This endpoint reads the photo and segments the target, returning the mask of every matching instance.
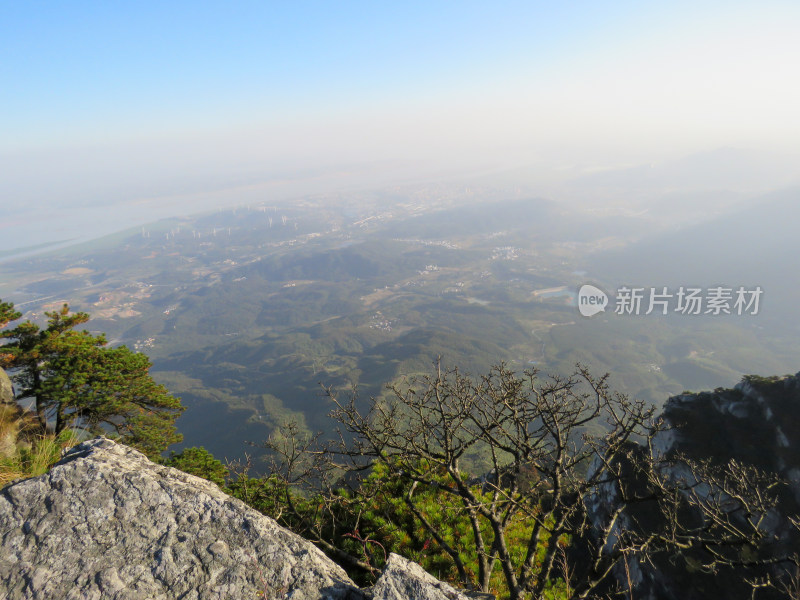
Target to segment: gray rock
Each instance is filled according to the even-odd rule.
[[[0,406],[7,405],[16,406],[12,383],[10,379],[4,370],[0,367]]]
[[[468,596],[445,583],[439,581],[422,569],[420,565],[407,560],[396,554],[391,553],[381,576],[371,590],[375,600],[469,600]]]
[[[7,486],[0,493],[0,597],[10,599],[122,599],[177,600],[284,598],[295,600],[360,600],[364,597],[342,570],[309,542],[277,525],[274,521],[223,493],[216,485],[180,471],[152,463],[136,451],[100,437],[75,447],[47,474]],[[427,595],[418,598],[447,597]]]

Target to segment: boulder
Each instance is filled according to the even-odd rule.
[[[11,484],[0,492],[0,597],[13,599],[172,600],[287,598],[294,600],[360,600],[364,597],[343,570],[309,542],[279,526],[276,522],[223,493],[215,484],[171,468],[154,464],[139,452],[101,437],[76,446],[45,475]]]
[[[0,490],[0,597],[5,599],[168,600],[255,600],[259,598],[302,600],[466,600],[473,597],[435,579],[416,564],[392,554],[381,577],[371,590],[359,590],[344,571],[311,543],[279,526],[276,522],[224,493],[214,483],[152,462],[137,451],[102,437],[75,446],[45,475],[17,482]]]
[[[12,383],[10,379],[4,370],[0,367],[0,407],[7,405],[16,406],[16,403]]]
[[[381,576],[373,587],[371,591],[375,600],[470,600],[468,596],[445,583],[439,581],[434,577],[426,572],[421,566],[392,553],[389,557]]]

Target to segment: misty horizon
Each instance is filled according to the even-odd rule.
[[[0,67],[5,89],[0,99],[0,142],[1,250],[109,233],[163,218],[265,201],[288,201],[308,195],[384,189],[392,186],[436,183],[479,184],[561,202],[640,205],[675,193],[730,191],[747,198],[799,184],[795,166],[800,158],[800,87],[791,75],[800,57],[796,28],[800,14],[796,4],[775,0],[764,4],[678,2],[659,7],[620,2],[600,7],[587,2],[564,7],[516,2],[499,9],[473,2],[456,6],[375,6],[358,2],[334,8],[313,2],[273,8],[254,4],[222,10],[210,4],[151,5],[134,10],[86,5],[50,6],[46,12],[23,4],[6,9],[9,28],[0,45],[7,59]],[[93,225],[91,235],[74,214],[77,210]]]

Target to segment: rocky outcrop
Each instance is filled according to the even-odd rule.
[[[363,597],[345,573],[312,544],[282,528],[273,521],[223,493],[216,485],[176,470],[154,464],[134,450],[101,438],[77,446],[47,474],[8,486],[0,493],[0,596],[11,599],[177,599],[245,599],[290,597],[294,600],[359,599]]]
[[[17,405],[11,380],[2,368],[0,368],[0,425],[0,457],[10,457],[16,453],[21,433],[27,429],[26,425],[30,424],[30,419],[26,419],[22,409]],[[8,481],[4,477],[2,481]]]
[[[660,416],[668,427],[653,440],[656,452],[666,458],[680,456],[721,465],[733,460],[779,476],[786,483],[776,490],[777,502],[765,522],[766,537],[776,556],[792,555],[800,546],[800,532],[790,519],[800,513],[800,374],[782,377],[746,377],[732,389],[719,388],[711,392],[687,393],[668,399]],[[651,565],[641,565],[635,560],[630,561],[625,571],[620,567],[614,574],[623,590],[631,580],[633,596],[642,600],[701,600],[723,598],[734,600],[751,598],[754,589],[739,577],[727,577],[731,570],[722,569],[715,576],[691,571],[682,562],[661,556]],[[587,503],[594,526],[599,528],[620,503],[616,486],[607,484]],[[650,527],[652,517],[643,512],[632,519],[624,514],[619,519],[620,528]],[[754,575],[750,579],[775,577],[775,573],[765,570]],[[760,590],[758,598],[770,598],[771,590]],[[686,474],[672,470],[669,474],[676,479]]]
[[[465,596],[424,572],[420,566],[392,554],[384,573],[371,590],[359,590],[342,569],[309,542],[283,528],[274,521],[222,492],[215,484],[171,468],[154,464],[139,452],[101,437],[78,445],[45,475],[11,484],[0,491],[0,597],[9,599],[126,600],[286,599],[297,600],[467,600]]]
[[[381,577],[371,591],[375,600],[470,600],[467,596],[445,583],[439,581],[425,571],[419,565],[392,553],[389,557]]]
[[[10,379],[4,370],[0,367],[0,407],[7,405],[16,406],[16,403],[12,383]]]
[[[755,466],[765,471],[777,473],[792,481],[792,471],[800,467],[800,374],[786,377],[746,377],[732,389],[720,388],[711,392],[685,394],[671,398],[665,404],[662,416],[673,429],[660,439],[659,449],[666,454],[680,453],[696,459],[714,458],[726,461],[732,459]],[[800,501],[800,486],[795,491]]]

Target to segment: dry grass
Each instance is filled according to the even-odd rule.
[[[0,407],[0,488],[14,481],[43,474],[61,457],[63,451],[79,443],[77,435],[71,431],[65,431],[57,436],[53,434],[31,433],[30,420],[25,415],[12,407]]]

